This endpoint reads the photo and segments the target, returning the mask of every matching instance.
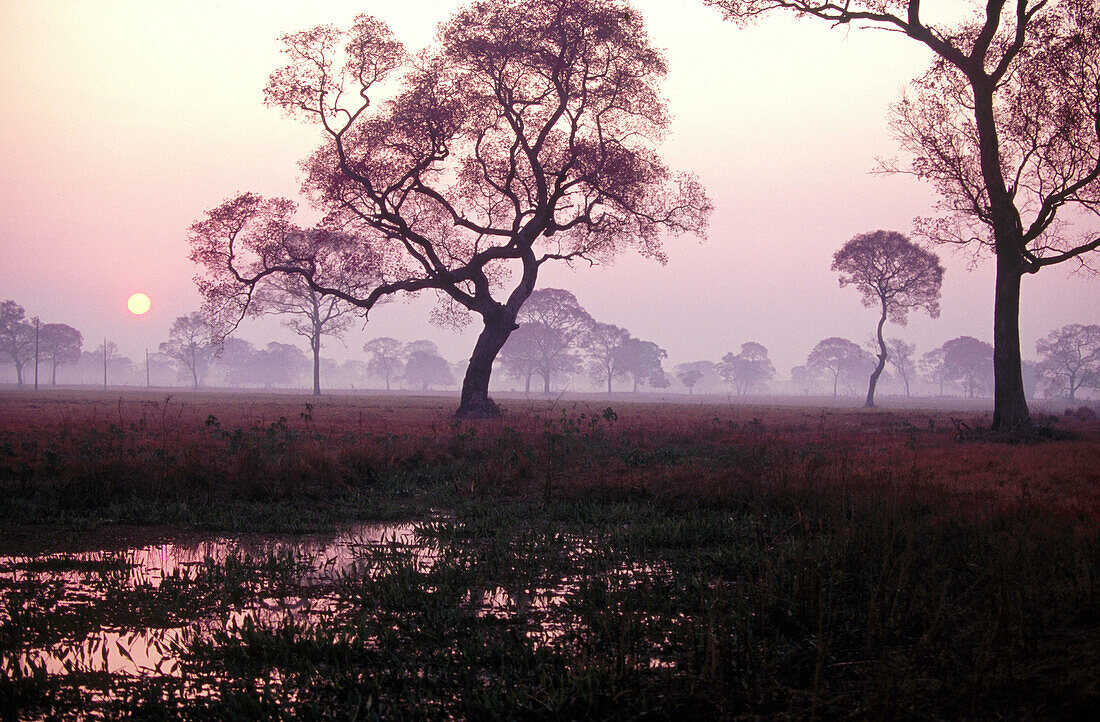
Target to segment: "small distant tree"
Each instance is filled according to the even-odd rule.
[[[717,367],[718,372],[726,383],[731,385],[739,396],[743,396],[755,390],[763,390],[777,372],[768,357],[768,349],[757,342],[749,342],[742,345],[739,354],[727,353]]]
[[[82,334],[76,329],[66,324],[52,323],[42,325],[39,331],[39,342],[40,354],[51,361],[51,385],[56,385],[56,373],[58,365],[71,364],[79,362],[83,340]]]
[[[530,393],[531,381],[537,371],[540,355],[539,346],[536,337],[537,331],[532,327],[522,325],[512,333],[496,359],[507,375],[513,378],[523,380],[525,395]]]
[[[257,292],[257,302],[253,307],[255,312],[287,316],[283,324],[307,340],[313,359],[313,396],[320,396],[320,353],[324,336],[337,338],[346,331],[354,319],[353,313],[359,309],[335,295],[323,295],[309,285],[301,276],[286,274],[269,276]],[[326,283],[336,287],[353,285],[338,277]]]
[[[796,390],[800,390],[803,394],[808,395],[818,389],[823,381],[823,370],[821,367],[808,364],[792,367],[790,374],[790,384]]]
[[[921,357],[919,365],[922,376],[929,382],[937,386],[939,396],[944,396],[946,387],[951,381],[951,376],[944,362],[944,350],[942,346],[925,353]]]
[[[581,344],[589,359],[588,366],[591,377],[602,383],[606,383],[607,393],[612,394],[612,380],[626,372],[616,364],[615,351],[631,337],[626,329],[610,324],[597,322],[592,324],[582,337]]]
[[[861,362],[865,356],[865,352],[856,344],[850,340],[838,337],[829,337],[819,342],[812,350],[807,358],[807,365],[818,369],[832,378],[833,384],[833,396],[837,396],[838,383],[842,375],[850,374],[853,368]]]
[[[387,392],[391,390],[391,380],[399,374],[404,366],[405,360],[405,348],[403,342],[391,337],[376,337],[365,344],[362,349],[371,355],[368,365],[368,370],[371,375],[384,378]]]
[[[676,372],[676,377],[683,385],[689,389],[689,395],[693,395],[693,391],[696,383],[703,378],[703,372],[697,368],[691,368]]]
[[[213,356],[213,346],[214,330],[201,311],[195,311],[187,315],[178,317],[170,327],[168,340],[160,344],[159,349],[171,358],[191,375],[194,389],[199,387],[200,379]]]
[[[904,384],[906,397],[911,397],[911,380],[916,376],[916,363],[914,359],[914,355],[916,348],[914,344],[910,344],[899,338],[891,338],[886,341],[888,353],[888,361]]]
[[[667,358],[667,352],[652,342],[628,337],[612,350],[612,363],[617,372],[621,374],[629,374],[633,382],[633,392],[637,392],[640,383],[660,388],[665,379],[665,375],[661,360]]]
[[[1100,325],[1070,324],[1053,331],[1037,342],[1036,349],[1041,357],[1037,370],[1042,377],[1048,380],[1053,390],[1064,395],[1071,401],[1075,401],[1077,392],[1084,388],[1100,388]]]
[[[517,315],[518,327],[501,350],[502,361],[508,369],[525,372],[528,389],[530,376],[526,372],[528,367],[543,378],[543,394],[549,394],[552,375],[572,372],[579,367],[578,352],[582,336],[592,324],[593,320],[570,291],[556,288],[546,288],[534,291]],[[515,338],[515,349],[509,349]]]
[[[0,304],[0,352],[14,363],[17,373],[17,382],[20,387],[24,385],[23,368],[26,363],[34,358],[35,330],[33,325],[25,320],[25,309],[13,301],[8,300]]]
[[[958,384],[965,391],[968,398],[974,398],[991,387],[993,379],[993,356],[994,350],[992,345],[969,336],[961,336],[945,343],[942,348],[943,369],[948,379]]]
[[[870,377],[865,407],[874,407],[874,396],[877,383],[886,365],[889,354],[883,331],[887,319],[901,326],[906,325],[909,309],[924,308],[933,319],[940,315],[939,300],[944,270],[937,256],[897,232],[880,230],[855,236],[833,255],[832,270],[840,273],[839,286],[854,285],[861,294],[863,306],[872,307],[878,306],[881,312],[877,327],[878,358]]]
[[[449,363],[431,348],[423,347],[418,348],[414,345],[412,350],[408,354],[404,372],[405,381],[411,385],[419,385],[422,390],[427,390],[434,386],[448,387],[453,384],[454,380]]]

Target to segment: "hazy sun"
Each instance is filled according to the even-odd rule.
[[[151,303],[150,299],[145,293],[135,293],[128,298],[127,303],[127,307],[132,314],[139,315],[145,314],[150,309]]]

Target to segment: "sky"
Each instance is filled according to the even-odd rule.
[[[66,322],[82,331],[88,351],[107,338],[135,360],[164,340],[174,319],[199,307],[187,245],[188,226],[229,196],[245,191],[298,199],[299,161],[320,143],[320,132],[261,104],[268,75],[280,65],[279,35],[323,23],[346,27],[360,11],[376,15],[411,49],[425,47],[460,3],[452,0],[326,0],[270,0],[149,2],[145,0],[0,0],[0,275],[0,300],[12,299],[46,322]],[[705,359],[716,361],[749,340],[765,344],[782,379],[825,336],[840,336],[867,342],[878,318],[852,287],[841,289],[830,267],[832,254],[856,234],[883,228],[909,233],[914,218],[932,212],[933,189],[910,177],[873,174],[877,161],[898,155],[885,120],[889,108],[932,59],[920,45],[894,33],[840,29],[777,17],[747,29],[736,27],[697,0],[635,0],[655,45],[665,51],[670,70],[663,91],[674,119],[661,153],[672,169],[697,173],[715,205],[707,240],[682,237],[666,242],[669,264],[623,255],[610,266],[543,269],[539,286],[568,288],[597,320],[614,323],[668,350],[670,364]],[[993,259],[941,247],[946,272],[939,320],[912,313],[907,327],[887,326],[887,333],[915,343],[920,354],[962,334],[992,342]],[[1098,282],[1063,265],[1024,279],[1021,320],[1022,352],[1033,359],[1035,340],[1066,323],[1099,323]],[[362,357],[361,345],[372,337],[432,338],[452,362],[469,357],[479,323],[457,333],[429,325],[430,299],[381,305],[341,343],[330,340],[322,355],[343,359]],[[244,323],[239,334],[257,344],[297,339],[272,319]],[[138,290],[151,296],[152,309],[142,317],[128,313],[125,300]]]

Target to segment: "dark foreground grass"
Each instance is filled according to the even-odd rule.
[[[171,642],[179,673],[124,677],[78,668],[65,675],[0,671],[0,708],[5,718],[87,716],[147,719],[631,719],[710,718],[1091,719],[1100,705],[1100,530],[1096,522],[1096,428],[1072,428],[1073,439],[1017,446],[957,442],[950,423],[938,417],[755,411],[736,415],[709,410],[682,417],[633,416],[632,409],[542,408],[529,417],[482,425],[420,424],[394,432],[335,433],[306,418],[224,429],[217,419],[160,448],[146,430],[76,432],[53,445],[60,459],[14,453],[4,491],[13,502],[5,521],[21,526],[165,520],[228,529],[242,519],[261,527],[259,509],[285,509],[276,529],[375,516],[421,518],[425,549],[390,545],[366,549],[356,569],[307,586],[295,576],[301,560],[229,558],[156,588],[124,584],[110,555],[85,569],[108,590],[84,611],[60,614],[49,583],[6,583],[0,615],[0,657],[88,632],[96,627],[186,626]],[[204,622],[260,598],[316,598],[312,614],[249,617],[238,625]],[[98,452],[80,457],[83,443]]]

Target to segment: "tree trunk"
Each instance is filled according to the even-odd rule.
[[[544,395],[550,395],[550,374],[547,370],[547,372],[543,373],[544,387],[543,391]]]
[[[1019,327],[1020,293],[1022,274],[1016,256],[1002,251],[997,253],[997,273],[995,293],[994,324],[994,409],[992,428],[997,431],[1005,431],[1029,426],[1030,419],[1023,382]]]
[[[18,387],[24,386],[23,369],[23,363],[16,362],[15,366],[17,371],[17,383]]]
[[[514,315],[510,315],[504,308],[497,308],[490,314],[483,314],[485,325],[477,340],[463,381],[459,407],[455,414],[456,418],[489,418],[499,416],[500,410],[496,403],[490,398],[488,389],[493,363],[509,336],[518,326],[515,322]]]
[[[879,352],[877,365],[870,377],[868,392],[865,403],[865,408],[871,408],[875,407],[874,396],[877,383],[885,367],[888,355],[887,349],[883,335],[883,329],[887,316],[887,308],[885,299],[882,300],[882,313],[877,328],[877,338],[879,345]]]
[[[54,359],[52,367],[51,381],[51,385],[56,387],[56,373],[57,363],[56,359]]]
[[[612,394],[612,374],[609,372],[607,376],[607,393],[610,398]]]
[[[320,367],[319,359],[320,345],[320,338],[312,340],[311,345],[313,353],[313,390],[312,395],[316,397],[321,396],[319,367]]]

